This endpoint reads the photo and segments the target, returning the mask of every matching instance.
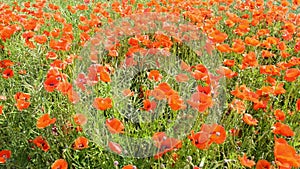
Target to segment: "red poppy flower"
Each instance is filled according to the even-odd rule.
[[[37,128],[42,129],[50,125],[55,123],[56,119],[57,118],[53,118],[51,119],[49,114],[46,114],[42,115],[37,121],[37,125],[36,123]]]
[[[15,104],[18,110],[21,111],[28,108],[30,106],[30,102],[28,102],[21,100],[17,100],[17,103]]]
[[[267,37],[267,39],[266,39],[269,43],[273,45],[277,45],[279,43],[279,39],[275,37]]]
[[[50,148],[49,144],[48,143],[45,139],[42,138],[42,136],[37,136],[33,141],[33,142],[36,146],[40,148],[44,151],[47,152]]]
[[[296,102],[296,110],[299,111],[300,111],[300,97]]]
[[[211,134],[210,139],[213,142],[217,144],[221,144],[225,142],[226,138],[226,132],[223,126],[219,125],[214,125],[214,128]]]
[[[123,131],[125,128],[121,121],[115,118],[111,119],[107,119],[106,121],[106,125],[109,131],[113,134],[124,133],[124,131]]]
[[[123,166],[122,169],[137,169],[137,167],[133,165],[125,165],[127,166]]]
[[[153,134],[152,138],[155,143],[155,146],[158,147],[159,147],[162,141],[167,139],[167,137],[165,133],[166,132],[157,132]]]
[[[76,114],[75,114],[73,118],[75,122],[77,125],[81,125],[81,126],[87,123],[87,118],[84,114],[78,113]]]
[[[204,149],[208,149],[209,147],[212,143],[209,138],[210,138],[210,133],[203,131],[199,131],[201,132],[194,133],[194,131],[191,131],[191,135],[187,137],[192,141],[192,143],[193,145],[202,150]]]
[[[49,65],[53,68],[55,68],[63,70],[65,69],[67,65],[64,61],[57,59],[55,60]]]
[[[196,109],[200,112],[204,112],[206,110],[210,107],[211,107],[213,103],[212,98],[210,95],[205,94],[202,92],[197,92],[193,94],[192,93],[191,99],[186,102],[195,109]]]
[[[293,147],[288,144],[287,141],[282,138],[278,138],[274,137],[275,139],[275,144],[274,151],[275,161],[277,165],[281,168],[290,168],[294,167],[296,168],[300,167],[300,156]]]
[[[119,154],[123,153],[122,152],[122,147],[118,144],[110,141],[108,144],[108,146],[110,149],[111,150],[116,153]]]
[[[253,119],[252,115],[246,113],[245,115],[244,113],[243,120],[243,121],[249,125],[257,125],[257,121],[258,122],[254,117]]]
[[[275,110],[274,114],[276,118],[276,120],[283,121],[285,120],[285,114],[282,110],[276,109],[278,110]]]
[[[258,30],[257,34],[258,36],[269,35],[270,31],[271,30],[265,29],[262,29]]]
[[[25,40],[27,40],[31,38],[35,35],[35,32],[31,31],[27,31],[23,33],[22,36]]]
[[[286,46],[285,42],[282,41],[278,43],[277,48],[282,51],[286,50],[287,47]]]
[[[286,91],[283,86],[284,86],[284,83],[282,83],[278,84],[276,87],[275,85],[274,93],[273,93],[275,96],[280,94],[284,94]]]
[[[291,128],[287,125],[280,122],[276,122],[274,125],[274,129],[273,132],[274,134],[278,134],[289,137],[294,136],[295,134]]]
[[[81,150],[87,148],[88,148],[88,143],[89,143],[87,138],[86,138],[82,136],[78,137],[74,142],[74,145],[73,146],[75,150]]]
[[[245,43],[248,45],[255,46],[259,46],[260,44],[259,40],[255,39],[256,38],[246,37],[245,39]]]
[[[296,53],[300,51],[300,41],[299,39],[294,48],[294,50]]]
[[[143,107],[144,105],[143,110],[148,111],[153,111],[156,107],[156,102],[155,101],[151,101],[148,99],[147,99],[143,101]]]
[[[226,67],[223,67],[223,66],[217,70],[215,71],[219,74],[225,76],[230,79],[231,78],[232,78],[238,75],[238,73],[234,72],[230,69]]]
[[[12,69],[8,68],[6,69],[2,72],[2,76],[5,80],[6,79],[10,78],[14,76],[14,71]]]
[[[30,98],[30,94],[19,92],[17,92],[14,97],[16,99],[14,100],[19,100],[28,101]]]
[[[225,33],[220,32],[219,30],[215,30],[208,34],[208,37],[215,43],[221,43],[225,41],[225,39],[229,38],[227,37],[229,36]]]
[[[280,68],[277,67],[273,65],[263,65],[265,66],[260,66],[260,73],[263,74],[271,75],[276,76],[276,75],[280,76]]]
[[[2,115],[3,111],[3,107],[4,106],[0,105],[0,115]]]
[[[158,70],[151,70],[148,74],[148,79],[153,80],[157,82],[161,80],[162,78],[162,76]]]
[[[127,97],[130,96],[134,96],[134,92],[129,89],[124,89],[122,92],[123,96]]]
[[[207,149],[212,143],[221,144],[226,140],[226,133],[225,129],[221,125],[215,124],[210,125],[204,124],[203,124],[200,131],[196,133],[193,132],[195,131],[192,131],[190,136],[187,137],[193,142],[191,143],[200,149]]]
[[[68,169],[68,164],[66,160],[63,159],[59,159],[57,160],[51,165],[51,169]]]
[[[245,46],[242,40],[240,39],[237,39],[233,40],[233,42],[231,50],[232,51],[236,53],[240,54],[244,53],[245,49]]]
[[[157,90],[158,89],[164,92],[164,95],[168,97],[176,92],[173,90],[172,89],[168,83],[164,82],[162,83],[161,83],[157,86]]]
[[[19,111],[23,111],[21,110],[26,109],[30,106],[30,102],[28,102],[30,98],[30,95],[25,93],[19,92],[17,93],[16,93],[14,97],[17,102],[16,104],[15,104]]]
[[[72,90],[69,90],[67,94],[69,101],[74,104],[78,102],[80,100],[80,96],[79,95],[76,91]]]
[[[46,56],[46,59],[55,60],[59,57],[58,56],[55,52],[48,52]]]
[[[244,153],[243,157],[238,156],[240,157],[237,158],[241,161],[240,162],[242,165],[250,168],[254,166],[255,164],[256,163],[252,160],[247,159],[246,153],[245,155]]]
[[[152,96],[157,100],[163,100],[165,97],[165,93],[157,87],[155,88],[153,88],[155,89],[150,92],[150,96]]]
[[[210,95],[211,93],[211,87],[209,86],[204,86],[198,85],[197,87],[197,91],[201,93],[203,93],[207,95]]]
[[[293,82],[293,81],[297,80],[298,76],[300,76],[300,70],[296,68],[290,68],[292,69],[288,69],[287,68],[286,73],[284,77],[285,80],[289,82]]]
[[[100,80],[104,82],[109,82],[111,81],[110,76],[108,70],[109,72],[108,68],[107,68],[104,66],[96,65],[95,68],[97,75],[95,76],[100,75]]]
[[[26,70],[22,69],[24,70],[19,70],[18,74],[19,73],[21,75],[26,75],[27,74]]]
[[[83,91],[87,90],[86,89],[86,86],[85,86],[87,83],[87,79],[84,73],[79,73],[75,82],[76,86],[82,90]]]
[[[47,78],[44,83],[44,87],[47,92],[52,92],[56,89],[59,84],[60,81],[56,79],[58,78],[54,76],[51,77]]]
[[[11,151],[9,150],[1,150],[0,153],[0,164],[3,163],[5,163],[7,159],[9,159],[11,156]]]
[[[260,160],[258,161],[257,161],[256,165],[256,169],[271,169],[271,164],[266,160]]]
[[[179,82],[186,82],[190,79],[189,78],[186,74],[181,73],[183,74],[179,74],[175,76],[176,81]]]
[[[223,63],[224,65],[230,67],[234,66],[235,62],[235,60],[231,60],[225,59]]]
[[[35,43],[36,42],[40,44],[43,44],[47,42],[47,38],[46,35],[38,35],[34,36]]]
[[[61,92],[61,93],[66,95],[66,93],[67,95],[69,91],[72,90],[72,86],[71,83],[67,82],[68,81],[64,81],[62,82],[61,82],[58,84],[56,89]]]
[[[217,44],[216,46],[217,50],[223,53],[227,53],[231,52],[231,49],[229,45],[227,44]]]
[[[11,60],[5,59],[3,60],[1,60],[0,63],[0,68],[7,68],[13,66],[14,64]]]
[[[242,55],[244,56],[242,62],[242,69],[244,69],[249,66],[252,67],[256,67],[258,64],[258,62],[256,58],[256,54],[255,53],[251,51],[252,52],[250,52],[247,54]]]
[[[237,111],[238,114],[244,114],[246,110],[245,103],[243,101],[236,99],[235,99],[230,103],[229,107],[235,111]]]
[[[182,147],[182,141],[179,140],[174,138],[169,138],[165,137],[167,138],[160,140],[162,141],[158,143],[160,144],[155,144],[158,146],[159,150],[159,151],[154,157],[155,159],[159,159],[161,157],[165,154],[171,151],[176,148],[178,149]]]
[[[268,58],[273,56],[274,54],[273,55],[270,51],[264,50],[263,49],[261,56],[264,58]]]
[[[180,66],[181,70],[187,71],[190,71],[191,67],[186,63],[183,61],[182,60]]]
[[[106,110],[112,107],[112,100],[109,98],[95,98],[94,103],[93,101],[93,106],[98,110]]]
[[[184,102],[182,98],[179,98],[181,97],[177,94],[174,94],[170,96],[168,102],[169,105],[171,109],[176,111],[177,110],[184,109],[186,106],[185,107]]]

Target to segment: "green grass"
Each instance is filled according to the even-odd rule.
[[[56,159],[62,158],[67,160],[70,168],[83,169],[120,168],[131,163],[140,169],[157,168],[190,168],[194,165],[204,164],[204,168],[212,169],[225,168],[232,169],[243,168],[238,159],[244,153],[255,161],[265,159],[270,162],[274,161],[274,135],[271,128],[276,121],[273,110],[280,109],[286,113],[286,119],[283,123],[289,125],[297,135],[287,139],[290,145],[299,151],[300,147],[299,125],[300,117],[295,107],[297,99],[300,98],[299,85],[299,79],[293,82],[286,82],[282,76],[276,77],[278,82],[283,82],[287,93],[276,96],[270,96],[270,100],[265,110],[254,110],[251,101],[245,101],[248,113],[258,120],[258,126],[250,126],[243,122],[242,115],[228,109],[228,105],[235,97],[229,93],[237,87],[244,84],[254,92],[258,89],[269,84],[265,82],[266,76],[259,73],[259,67],[242,70],[237,66],[242,63],[243,55],[234,53],[222,54],[216,51],[216,55],[220,57],[219,63],[225,59],[234,59],[237,63],[230,69],[238,73],[237,77],[225,80],[225,98],[221,116],[217,121],[226,129],[227,139],[222,145],[212,144],[208,150],[197,149],[185,136],[182,140],[182,148],[168,153],[156,161],[153,157],[139,158],[120,156],[112,152],[92,138],[93,136],[86,133],[76,131],[73,116],[80,111],[89,109],[90,104],[83,108],[72,104],[66,96],[57,91],[50,93],[44,89],[44,82],[52,61],[46,59],[46,53],[53,50],[49,47],[49,38],[46,44],[42,45],[36,44],[36,49],[30,49],[23,45],[25,41],[22,37],[23,30],[12,36],[9,40],[0,42],[6,48],[0,51],[0,60],[9,59],[15,63],[13,67],[15,74],[13,78],[8,79],[0,78],[0,95],[8,97],[6,101],[0,101],[0,105],[4,106],[3,113],[0,117],[0,150],[5,149],[11,150],[13,156],[4,164],[0,164],[0,168],[17,168],[40,169],[49,168]],[[114,108],[108,110],[93,112],[97,118],[109,118],[114,117],[119,119],[125,124],[125,132],[124,137],[114,136],[116,140],[122,141],[125,147],[128,140],[122,140],[125,136],[134,138],[151,137],[156,131],[164,131],[172,126],[179,112],[166,108],[161,110],[162,114],[151,123],[134,123],[124,116]],[[53,3],[61,7],[59,11],[68,23],[72,23],[74,39],[70,50],[57,52],[60,59],[64,59],[71,54],[81,54],[83,47],[79,45],[81,32],[77,27],[80,22],[78,17],[82,15],[88,17],[97,3],[90,3],[88,11],[79,11],[75,14],[71,14],[67,9],[67,5],[75,6],[84,2],[75,1],[52,0],[46,3]],[[222,21],[216,26],[230,36],[224,43],[232,44],[232,39],[239,38],[243,39],[247,36],[253,36],[258,29],[266,27],[271,27],[271,35],[277,36],[277,30],[284,24],[279,22],[269,26],[263,23],[256,27],[251,27],[249,33],[240,37],[231,33],[234,28],[227,28]],[[171,52],[190,65],[196,65],[204,62],[186,45],[173,44]],[[287,61],[291,58],[285,59],[279,56],[281,52],[274,47],[270,50],[276,54],[275,58],[265,59],[259,57],[263,48],[247,46],[246,51],[256,51],[259,65],[274,65],[279,62]],[[151,89],[159,83],[154,83],[147,79],[145,70],[132,83],[130,89],[137,93],[141,84],[146,89]],[[18,112],[14,95],[18,92],[23,92],[31,95],[29,108]],[[105,97],[112,96],[111,83],[99,83],[92,88],[94,97]],[[49,113],[51,117],[55,117],[57,121],[52,125],[44,129],[37,129],[36,120],[45,113]],[[50,31],[56,28],[63,28],[62,24],[52,19],[47,20],[35,34],[42,34],[44,30]],[[31,142],[36,136],[44,136],[51,147],[48,152],[44,152]],[[71,147],[78,136],[86,136],[89,140],[89,148],[81,150],[75,150]],[[79,59],[73,64],[69,65],[62,72],[68,75],[68,79],[71,83],[78,70]],[[210,116],[199,113],[195,118],[195,123],[191,128],[198,132],[202,123],[209,122]],[[106,63],[116,64],[120,62],[129,47],[125,38],[119,53],[121,57],[114,59],[107,58]],[[173,89],[179,89],[179,84],[163,70],[164,80],[169,82]],[[291,41],[286,43],[288,47],[287,51],[295,57],[299,57],[299,53],[292,51],[296,41]],[[241,133],[237,136],[232,136],[229,131],[233,128],[239,129]],[[231,11],[241,15],[250,12],[231,9]],[[64,125],[73,124],[68,133],[64,132]],[[142,99],[132,101],[137,107],[142,105]],[[172,156],[173,152],[179,155],[179,159],[175,162]],[[19,75],[18,71],[23,69],[27,71],[27,75]],[[45,6],[44,12],[54,13]],[[119,167],[114,166],[114,161],[119,161]],[[289,110],[295,112],[293,116],[288,114]],[[95,35],[95,31],[91,31],[90,36]],[[224,11],[217,14],[224,15]],[[11,5],[13,2],[4,2]],[[300,69],[299,65],[293,67]],[[103,19],[103,25],[107,21]],[[188,161],[190,155],[192,160]],[[146,3],[146,0],[139,3]],[[281,71],[283,76],[285,71]],[[109,13],[113,11],[108,9]],[[100,124],[101,128],[105,126]],[[17,3],[22,6],[21,2]]]

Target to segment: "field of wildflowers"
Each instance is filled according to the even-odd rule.
[[[285,169],[300,168],[300,23],[300,0],[119,0],[108,1],[86,0],[69,1],[65,0],[23,0],[0,2],[0,168],[19,169],[107,169],[194,168],[216,169],[223,168],[234,169],[245,168],[268,169]]]

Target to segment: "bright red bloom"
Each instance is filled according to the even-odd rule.
[[[257,121],[258,122],[254,117],[253,119],[252,115],[245,113],[243,117],[243,121],[249,125],[257,125]]]
[[[300,111],[300,97],[296,102],[296,110],[299,111]]]
[[[124,133],[124,130],[125,128],[122,122],[119,120],[115,118],[111,119],[107,119],[106,121],[106,125],[108,129],[110,132],[111,133],[113,134]]]
[[[273,132],[274,134],[278,134],[289,137],[294,136],[295,134],[291,128],[287,125],[280,122],[276,122],[274,125],[275,130],[274,128]]]
[[[34,36],[35,43],[36,42],[40,44],[43,44],[47,42],[47,38],[46,35],[38,35]]]
[[[19,111],[23,111],[21,110],[26,109],[30,106],[29,98],[30,100],[30,95],[25,93],[19,92],[17,93],[16,93],[14,97],[17,103],[15,104]]]
[[[297,80],[298,76],[300,76],[300,70],[295,68],[290,68],[292,69],[288,69],[287,68],[286,73],[284,77],[285,80],[289,82],[293,82],[293,81]]]
[[[88,143],[89,143],[87,138],[80,136],[82,137],[78,137],[74,142],[74,145],[73,146],[75,150],[81,150],[87,148],[88,148]]]
[[[76,124],[78,125],[82,125],[86,124],[88,120],[86,116],[84,114],[78,113],[76,114],[75,114],[73,118]]]
[[[12,69],[8,68],[6,69],[2,72],[2,76],[5,80],[6,79],[10,78],[14,76],[14,71]]]
[[[111,150],[116,153],[119,154],[123,153],[122,152],[122,147],[118,144],[110,141],[108,144],[108,146],[110,149]]]
[[[275,161],[278,166],[282,168],[290,168],[294,167],[296,168],[300,167],[300,156],[293,147],[289,145],[285,139],[281,138],[276,138],[275,136],[275,144],[274,151]]]
[[[44,87],[47,92],[52,92],[56,89],[59,84],[60,81],[56,79],[58,78],[54,76],[51,77],[47,78],[44,83]]]
[[[49,114],[47,114],[49,113],[45,114],[42,116],[37,120],[37,125],[36,123],[37,128],[42,129],[50,125],[55,123],[56,119],[57,118],[53,118],[51,119]]]
[[[49,144],[48,143],[45,139],[42,138],[42,136],[40,136],[36,137],[33,141],[33,142],[36,146],[40,148],[44,151],[47,152],[50,148]]]
[[[282,110],[276,109],[278,110],[275,110],[274,114],[276,118],[276,120],[283,121],[285,120],[285,114]]]
[[[242,165],[250,168],[254,166],[255,164],[256,163],[252,160],[247,159],[246,153],[245,155],[244,153],[243,157],[238,156],[240,157],[237,158],[241,161],[240,162]]]
[[[256,165],[256,169],[271,169],[271,164],[266,160],[260,160],[258,161],[257,161]]]
[[[137,167],[133,165],[125,165],[127,166],[123,166],[122,169],[137,169]]]
[[[235,60],[231,60],[225,59],[223,63],[224,65],[230,67],[234,66],[235,62]]]
[[[153,80],[157,82],[161,80],[162,78],[162,76],[158,70],[151,70],[148,74],[148,79]]]
[[[1,150],[0,153],[0,164],[3,163],[5,163],[7,159],[9,159],[11,156],[11,151],[9,150]]]
[[[192,131],[190,136],[187,137],[193,142],[191,143],[200,149],[208,149],[209,147],[212,143],[221,144],[226,140],[226,132],[223,126],[216,124],[211,125],[203,124],[200,131],[196,133],[193,132],[195,131]]]
[[[66,81],[62,81],[64,82],[60,82],[57,87],[56,89],[61,92],[61,93],[65,95],[68,94],[69,91],[72,90],[72,86],[71,83],[70,83]]]
[[[93,101],[93,106],[98,110],[106,110],[112,107],[112,100],[109,98],[95,98],[94,103]]]
[[[51,165],[51,169],[68,169],[68,164],[66,160],[63,159],[59,159],[57,160]]]
[[[156,107],[156,102],[155,101],[151,101],[148,99],[147,99],[143,101],[143,106],[144,104],[143,110],[148,111],[153,111]]]

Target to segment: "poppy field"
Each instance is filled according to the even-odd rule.
[[[300,0],[118,0],[108,1],[86,0],[69,1],[65,0],[0,1],[0,168],[15,169],[148,169],[152,168],[215,169],[223,168],[232,169],[246,168],[267,169],[287,169],[300,168]]]

